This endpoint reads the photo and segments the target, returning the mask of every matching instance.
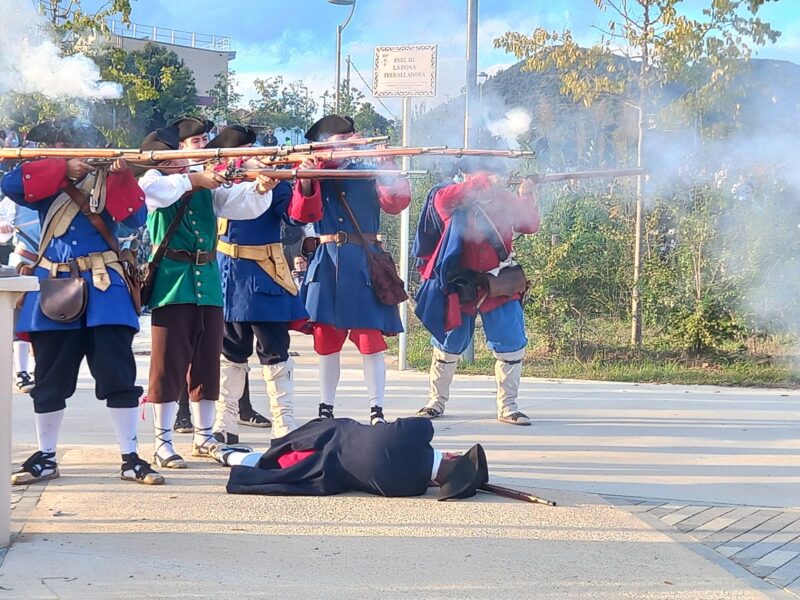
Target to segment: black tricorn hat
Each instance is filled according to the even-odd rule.
[[[98,128],[75,117],[64,117],[40,123],[35,126],[28,132],[27,139],[29,141],[51,145],[62,143],[72,147],[105,147],[107,143],[106,138]]]
[[[145,137],[140,147],[141,151],[177,150],[179,146],[179,135],[177,126],[172,126],[154,130]],[[132,172],[137,176],[143,175],[149,168],[157,168],[160,161],[138,161],[130,165]]]
[[[159,128],[149,133],[144,139],[140,148],[141,151],[174,150],[178,149],[180,140],[178,127],[174,126]]]
[[[312,125],[306,133],[305,138],[309,141],[320,141],[331,135],[355,133],[354,121],[351,117],[347,116],[334,115],[325,116]]]
[[[256,140],[256,134],[255,130],[248,126],[238,125],[232,125],[225,128],[212,140],[206,146],[206,148],[233,148],[253,144]]]
[[[442,501],[450,499],[462,499],[474,496],[481,485],[488,482],[488,466],[485,453],[481,445],[477,443],[464,455],[455,459],[442,461],[436,479],[440,486],[438,500]]]
[[[205,134],[209,132],[214,126],[214,122],[209,120],[202,116],[192,117],[194,116],[186,116],[177,120],[170,125],[172,127],[177,127],[179,131],[179,140],[184,140],[188,138]]]

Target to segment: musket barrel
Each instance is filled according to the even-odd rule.
[[[521,184],[525,179],[538,183],[545,183],[587,179],[609,178],[639,176],[646,174],[646,170],[642,168],[629,168],[625,169],[586,171],[566,173],[557,173],[542,175],[536,175],[520,179],[512,180],[509,182],[513,185]]]
[[[260,175],[264,175],[271,178],[280,180],[301,179],[354,179],[358,180],[369,179],[403,178],[428,174],[426,171],[378,170],[314,169],[257,169],[251,170],[233,171],[228,177],[233,180],[240,179],[252,179]]]

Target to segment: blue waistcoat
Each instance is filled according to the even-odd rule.
[[[139,330],[139,323],[126,284],[116,272],[107,268],[112,285],[103,292],[93,286],[91,272],[80,273],[88,284],[88,301],[86,310],[82,318],[70,323],[60,323],[47,318],[41,311],[39,305],[39,292],[28,292],[17,318],[15,329],[17,333],[43,331],[68,330],[105,325],[123,325]],[[53,262],[63,263],[94,252],[103,252],[110,249],[100,234],[82,213],[78,213],[63,236],[50,240],[43,256]],[[57,195],[32,203],[25,202],[21,164],[3,177],[1,187],[3,193],[19,205],[36,210],[41,224]],[[123,221],[127,226],[137,228],[145,224],[146,208],[144,204],[138,211]],[[101,216],[112,235],[116,234],[117,225],[104,210]],[[49,277],[49,272],[38,266],[34,274],[41,280]],[[69,273],[60,273],[58,277],[68,277]]]
[[[309,265],[302,291],[311,322],[328,324],[342,329],[375,329],[387,334],[394,334],[402,331],[398,308],[382,304],[374,293],[369,275],[364,247],[348,243],[338,246],[334,242],[320,245]],[[363,233],[379,233],[381,209],[374,180],[338,180]],[[338,199],[337,189],[335,180],[321,180],[323,218],[313,226],[316,234],[333,234],[342,230],[353,237],[355,229]],[[360,168],[364,165],[350,165],[354,168]]]
[[[224,317],[227,322],[288,322],[308,317],[300,294],[293,296],[277,283],[254,261],[246,259],[235,259],[218,252],[218,260],[221,272],[224,303]],[[287,212],[292,195],[292,187],[286,182],[282,182],[272,190],[272,205],[261,216],[250,220],[228,220],[225,233],[220,235],[220,241],[242,245],[263,245],[281,241],[281,222],[290,222]]]

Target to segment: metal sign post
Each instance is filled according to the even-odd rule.
[[[402,133],[402,146],[410,146],[410,97],[436,96],[437,45],[408,45],[406,46],[383,46],[375,48],[375,53],[373,90],[376,97],[403,97]],[[410,206],[401,212],[400,237],[400,275],[408,292],[410,252]],[[399,336],[398,370],[405,370],[407,366],[407,334],[409,318],[408,311],[408,303],[404,302],[399,307],[403,331]],[[402,162],[402,170],[411,170],[410,157],[403,157]]]

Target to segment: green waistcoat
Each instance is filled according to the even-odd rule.
[[[205,265],[199,265],[173,260],[165,256],[156,270],[153,293],[149,308],[153,309],[169,304],[191,304],[211,306],[223,306],[223,301],[219,268],[216,259]],[[193,193],[188,208],[183,217],[169,244],[170,249],[191,251],[212,251],[216,246],[216,217],[213,211],[211,191],[201,190]],[[180,205],[179,201],[169,206],[150,212],[147,218],[147,224],[154,248],[161,242]]]

